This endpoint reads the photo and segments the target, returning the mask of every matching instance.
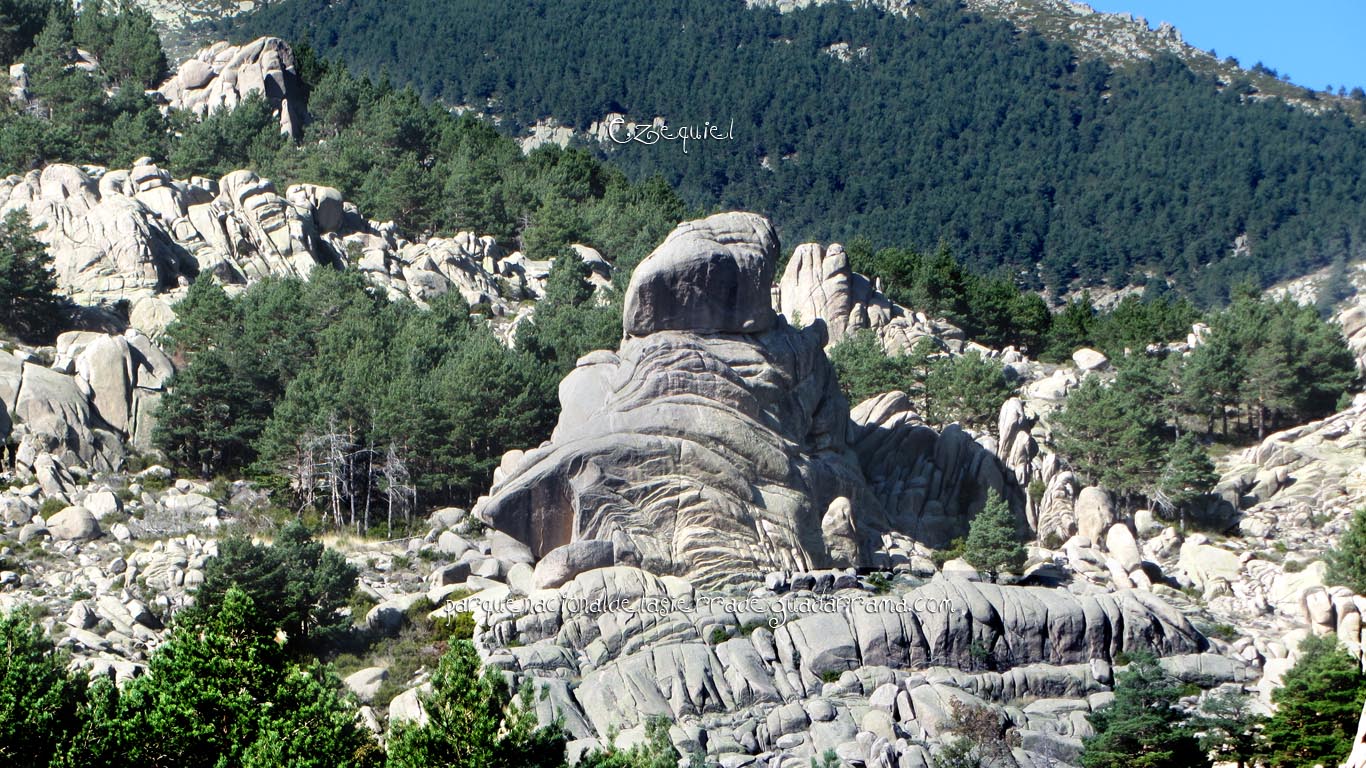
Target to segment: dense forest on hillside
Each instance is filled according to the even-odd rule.
[[[426,97],[488,109],[513,131],[550,116],[582,130],[614,110],[643,121],[662,114],[673,126],[734,121],[734,140],[698,142],[613,147],[612,157],[639,178],[660,172],[693,204],[758,210],[776,217],[788,242],[868,236],[877,242],[927,248],[944,239],[979,272],[1007,266],[1025,288],[1142,281],[1147,273],[1165,274],[1202,303],[1223,301],[1230,286],[1249,279],[1261,284],[1362,254],[1366,203],[1366,133],[1338,111],[1319,117],[1277,101],[1253,102],[1247,81],[1221,88],[1172,57],[1115,70],[1098,61],[1076,61],[1069,47],[933,0],[917,3],[909,20],[839,3],[783,14],[719,0],[654,0],[616,3],[608,14],[587,0],[501,2],[436,0],[288,0],[225,29],[242,38],[267,33],[310,42],[323,54],[367,72],[414,84]],[[1247,234],[1251,256],[1230,257],[1238,235]],[[848,62],[827,52],[847,42]]]

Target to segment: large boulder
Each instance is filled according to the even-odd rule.
[[[629,335],[617,353],[597,352],[585,357],[559,387],[563,412],[549,444],[522,455],[474,512],[529,546],[536,558],[573,541],[592,539],[613,542],[619,554],[658,572],[685,575],[707,582],[726,582],[774,569],[806,570],[854,563],[832,561],[831,551],[869,554],[883,525],[878,503],[870,497],[858,467],[844,448],[848,412],[825,354],[822,325],[798,331],[775,317],[768,300],[777,243],[770,224],[753,214],[728,214],[682,225],[636,270],[627,298],[625,328]],[[831,504],[845,496],[862,512],[861,531],[842,525],[822,526]]]
[[[851,269],[848,256],[841,245],[833,244],[823,251],[819,244],[807,243],[797,247],[788,262],[779,284],[779,303],[782,314],[796,327],[824,320],[829,330],[829,346],[855,332],[866,329],[875,332],[886,350],[893,355],[911,350],[923,338],[929,337],[939,344],[950,341],[955,352],[960,346],[964,337],[962,330],[942,320],[934,319],[895,304],[867,278]]]
[[[1200,654],[1209,644],[1183,615],[1150,593],[1134,591],[1080,596],[1058,589],[1004,586],[940,578],[902,594],[803,603],[790,596],[738,600],[750,613],[732,615],[711,603],[636,568],[617,566],[584,573],[560,589],[535,592],[529,600],[508,601],[479,617],[492,637],[525,643],[507,651],[504,669],[530,678],[580,679],[566,705],[566,722],[575,722],[579,706],[584,720],[598,735],[637,727],[654,714],[676,720],[718,714],[712,722],[756,717],[769,738],[817,733],[824,724],[843,719],[845,709],[863,711],[860,688],[870,710],[896,717],[883,723],[890,730],[898,722],[939,729],[952,713],[951,700],[979,698],[990,702],[1054,700],[1031,706],[1038,711],[1089,711],[1085,697],[1113,683],[1111,662],[1122,654],[1149,651],[1161,656]],[[1245,680],[1249,670],[1237,659],[1206,665],[1195,655],[1175,670],[1181,674],[1205,671]],[[716,643],[708,627],[712,616],[758,627]],[[963,672],[985,663],[993,665],[993,672]]]
[[[1238,580],[1242,572],[1242,564],[1238,555],[1225,549],[1195,540],[1189,540],[1182,544],[1178,560],[1178,567],[1184,572],[1195,587],[1205,589],[1217,582],[1228,584]]]
[[[1039,539],[1047,546],[1059,546],[1077,533],[1078,523],[1075,506],[1078,492],[1078,484],[1073,472],[1061,471],[1053,475],[1048,481],[1041,499],[1037,516],[1036,529]]]
[[[1104,540],[1104,533],[1118,520],[1111,495],[1101,487],[1090,486],[1082,489],[1076,498],[1074,507],[1078,534],[1098,544]]]
[[[1347,338],[1349,346],[1356,358],[1358,368],[1366,372],[1366,294],[1358,297],[1358,303],[1345,309],[1338,315],[1337,320],[1341,324],[1344,336]]]
[[[767,219],[751,213],[724,213],[680,225],[635,269],[626,293],[623,324],[626,335],[643,336],[662,331],[687,331],[697,333],[762,333],[775,325],[775,314],[771,305],[771,287],[779,249],[777,234]]]
[[[383,667],[368,667],[357,671],[344,678],[343,682],[349,690],[353,692],[360,701],[367,704],[373,701],[389,677],[388,669]]]
[[[1096,350],[1088,348],[1082,348],[1075,351],[1072,355],[1073,362],[1082,372],[1100,371],[1105,370],[1109,365],[1109,361],[1106,355]]]
[[[76,359],[77,373],[89,383],[92,393],[92,404],[106,423],[120,432],[128,433],[131,417],[132,392],[134,385],[133,354],[127,340],[120,336],[101,336],[85,348]]]
[[[98,538],[102,533],[95,517],[90,511],[82,507],[68,507],[53,515],[47,522],[48,531],[54,539],[70,541],[83,541]]]
[[[1120,563],[1126,572],[1131,571],[1140,566],[1142,562],[1142,557],[1140,549],[1128,525],[1122,522],[1111,525],[1105,536],[1105,542],[1106,548],[1116,561]]]
[[[610,566],[614,564],[614,547],[611,541],[593,540],[585,540],[570,543],[552,550],[536,564],[533,574],[533,583],[536,588],[554,588],[562,585],[586,571]]]
[[[984,508],[990,493],[995,492],[1009,501],[1014,509],[1023,510],[1025,494],[998,457],[955,423],[940,432],[923,424],[912,403],[904,393],[894,392],[873,397],[851,410],[848,441],[856,453],[873,492],[883,506],[891,526],[937,548],[948,546],[955,539],[966,535],[970,520]]]
[[[115,471],[122,462],[122,450],[118,438],[92,410],[87,395],[74,378],[42,366],[24,363],[11,411],[16,427],[14,436],[21,440],[18,463],[28,463],[36,473],[38,456],[49,454],[63,457],[68,464],[79,464],[98,471]],[[0,389],[8,389],[7,385],[0,384]]]

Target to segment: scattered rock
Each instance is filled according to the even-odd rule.
[[[372,703],[385,682],[389,679],[389,671],[383,667],[368,667],[353,673],[344,678],[343,682],[357,697],[360,701],[366,704]]]
[[[1072,355],[1072,360],[1081,372],[1101,371],[1109,367],[1109,359],[1102,353],[1096,350],[1088,348],[1082,348],[1075,351]]]
[[[100,537],[102,533],[97,520],[85,507],[68,507],[54,515],[48,520],[47,527],[54,539],[69,541],[84,541]]]

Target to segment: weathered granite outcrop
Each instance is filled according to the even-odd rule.
[[[824,353],[823,325],[797,331],[772,312],[767,295],[778,244],[768,221],[750,214],[724,214],[682,226],[636,270],[626,297],[625,339],[619,351],[587,355],[559,387],[563,412],[550,443],[516,458],[491,496],[475,510],[496,526],[528,544],[538,558],[575,540],[598,539],[617,542],[623,555],[652,570],[716,582],[775,568],[806,569],[851,563],[869,555],[882,521],[845,439],[847,408]],[[848,497],[868,511],[863,531],[836,501]]]
[[[303,85],[296,71],[293,52],[282,39],[264,36],[242,46],[233,46],[225,42],[217,42],[201,50],[181,64],[177,72],[156,90],[171,107],[190,111],[202,116],[220,109],[232,109],[251,94],[261,94],[279,114],[281,132],[297,136],[302,132],[305,115],[303,105]]]
[[[268,276],[306,277],[316,268],[356,268],[393,298],[408,297],[421,304],[455,290],[471,305],[486,304],[494,315],[510,314],[512,302],[542,294],[550,263],[529,262],[517,253],[509,254],[490,237],[466,233],[414,243],[400,237],[392,224],[368,221],[334,189],[308,184],[291,185],[282,195],[273,182],[248,171],[234,171],[217,180],[201,178],[178,180],[143,158],[130,169],[81,168],[59,164],[0,180],[0,213],[23,209],[38,230],[35,236],[49,247],[60,291],[80,304],[109,307],[127,301],[129,324],[155,338],[174,318],[173,306],[193,279],[208,275],[229,286],[244,286]],[[580,247],[578,256],[592,265],[597,285],[610,280],[610,265],[591,249]]]
[[[139,450],[150,450],[155,409],[174,370],[173,362],[147,337],[134,329],[120,335],[89,332],[61,333],[47,360],[26,349],[0,352],[0,444],[15,445],[10,461],[21,478],[37,480],[47,496],[68,498],[73,486],[70,470],[109,472],[121,467],[127,445]]]
[[[1356,357],[1358,368],[1366,372],[1366,296],[1357,296],[1357,303],[1344,309],[1336,318],[1341,325],[1350,348]]]
[[[754,214],[726,213],[682,225],[636,269],[625,297],[624,340],[618,351],[587,354],[560,385],[561,417],[549,444],[506,456],[491,493],[474,510],[497,528],[528,544],[537,559],[574,541],[612,541],[616,560],[714,585],[777,569],[797,570],[872,563],[883,534],[896,529],[941,545],[965,532],[967,521],[993,487],[1022,504],[1022,496],[995,456],[954,426],[941,435],[918,423],[905,400],[859,408],[853,421],[823,349],[828,339],[823,321],[798,330],[771,309],[769,288],[779,245],[769,222]]]
[[[885,510],[891,527],[939,549],[965,534],[967,521],[985,506],[988,494],[994,491],[1010,501],[1015,509],[1024,509],[1025,494],[998,457],[955,423],[939,431],[925,425],[905,393],[894,392],[874,397],[852,409],[847,440],[857,456],[873,492]]]
[[[827,324],[830,345],[860,330],[873,330],[889,354],[909,352],[923,337],[954,352],[961,351],[965,346],[963,331],[942,319],[935,319],[893,303],[866,276],[853,272],[842,245],[834,244],[824,251],[818,244],[808,243],[797,247],[788,262],[779,286],[779,308],[791,323],[799,326],[820,319]]]
[[[597,740],[613,732],[638,728],[651,716],[662,716],[694,735],[691,741],[674,736],[681,749],[709,754],[812,756],[829,749],[869,750],[872,732],[881,731],[892,758],[918,753],[915,744],[947,733],[954,701],[1009,710],[1020,700],[1047,699],[1051,706],[1032,706],[1014,722],[1034,739],[1067,723],[1066,712],[1090,712],[1090,699],[1103,706],[1113,681],[1112,661],[1141,649],[1158,653],[1176,676],[1206,685],[1251,679],[1244,664],[1207,655],[1208,643],[1183,616],[1149,593],[1135,591],[1079,597],[1060,590],[995,586],[939,577],[920,587],[880,596],[850,588],[836,592],[724,596],[699,590],[682,580],[620,566],[587,571],[562,587],[518,596],[499,586],[447,606],[445,611],[472,610],[482,628],[480,643],[490,649],[487,662],[530,681],[544,694],[543,721],[560,717],[574,738]],[[1089,736],[1084,719],[1063,733]],[[864,714],[872,709],[886,716],[882,721]]]

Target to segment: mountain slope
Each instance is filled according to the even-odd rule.
[[[601,146],[636,175],[662,174],[696,204],[746,208],[774,215],[786,239],[847,239],[863,234],[878,243],[951,244],[975,268],[1009,267],[1027,286],[1063,290],[1074,282],[1126,284],[1148,274],[1169,275],[1178,289],[1212,302],[1222,299],[1229,285],[1247,279],[1264,283],[1358,254],[1366,187],[1356,170],[1366,162],[1366,134],[1341,113],[1315,116],[1277,101],[1256,101],[1247,82],[1225,87],[1167,55],[1115,69],[1044,38],[941,2],[917,3],[906,15],[836,4],[779,12],[715,0],[618,3],[613,14],[595,13],[592,2],[412,2],[289,0],[248,18],[240,34],[273,33],[311,41],[324,54],[413,85],[448,104],[476,104],[516,131],[549,117],[583,131],[613,112],[640,121],[663,115],[671,125],[734,124],[733,140],[650,145]]]

